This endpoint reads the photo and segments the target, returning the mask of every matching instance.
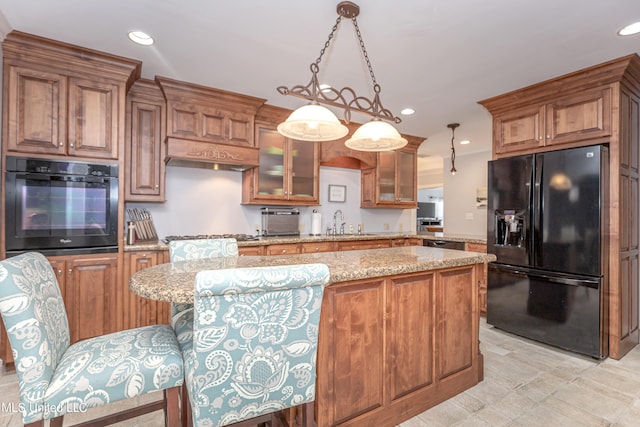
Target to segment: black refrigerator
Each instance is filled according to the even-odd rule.
[[[606,295],[604,287],[607,269],[606,250],[606,219],[603,213],[608,190],[607,181],[608,155],[607,146],[597,145],[500,159],[489,162],[488,174],[487,249],[497,257],[497,262],[490,263],[488,273],[487,323],[506,331],[564,349],[598,358],[608,356]]]

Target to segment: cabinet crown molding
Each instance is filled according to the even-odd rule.
[[[477,102],[485,107],[490,113],[494,114],[525,106],[544,103],[564,95],[579,92],[585,89],[604,86],[623,81],[635,88],[640,88],[640,56],[632,54],[600,64],[551,79]]]
[[[10,62],[30,63],[39,66],[46,64],[46,71],[54,69],[67,75],[82,74],[94,75],[98,69],[101,77],[125,82],[128,89],[136,79],[140,79],[142,62],[132,59],[74,45],[14,30],[8,34],[2,43],[3,59]]]

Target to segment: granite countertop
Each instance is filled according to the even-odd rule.
[[[461,242],[471,243],[486,244],[487,242],[486,236],[479,236],[469,235],[455,234],[439,232],[429,233],[419,234],[418,237],[430,240],[441,240]]]
[[[314,236],[309,235],[293,236],[260,237],[256,240],[242,241],[238,241],[238,247],[263,246],[277,244],[311,243],[315,242],[334,241],[369,240],[407,238],[423,238],[425,235],[412,233],[367,233],[362,235],[354,234],[350,234],[330,236],[326,235]],[[161,241],[148,243],[138,243],[134,245],[124,245],[124,252],[130,251],[159,250],[168,250],[168,245]]]
[[[138,295],[155,300],[188,303],[192,302],[196,272],[207,270],[311,263],[323,263],[328,265],[331,277],[330,283],[418,272],[495,261],[494,255],[419,246],[330,252],[272,256],[246,256],[202,259],[163,264],[144,269],[134,274],[130,281],[130,289]]]

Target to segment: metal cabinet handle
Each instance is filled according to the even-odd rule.
[[[74,144],[72,143],[68,146],[70,146],[70,148],[74,148]]]
[[[58,143],[59,147],[63,147],[64,145],[64,144],[62,141]]]
[[[69,275],[70,273],[71,275],[73,271],[70,267],[68,270]]]

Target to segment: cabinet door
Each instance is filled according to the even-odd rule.
[[[141,270],[164,262],[163,252],[145,251],[143,252],[131,252],[125,253],[125,267],[124,282],[122,286],[124,317],[124,325],[123,329],[129,329],[148,325],[169,323],[170,319],[170,306],[168,302],[163,302],[141,297],[135,294],[129,290],[129,279],[135,273]]]
[[[588,91],[554,101],[546,106],[546,145],[553,145],[611,136],[611,95],[610,88],[601,89]]]
[[[440,380],[453,375],[466,369],[471,369],[476,356],[474,346],[478,341],[477,333],[478,329],[477,294],[474,290],[475,286],[473,267],[471,266],[437,273],[435,293],[436,297],[436,318],[438,322],[437,334],[435,338],[437,359],[436,364],[436,378]]]
[[[318,361],[332,361],[317,365],[317,386],[316,413],[318,426],[332,426],[344,423],[370,410],[383,407],[385,403],[386,362],[384,348],[385,338],[385,280],[379,279],[353,283],[333,285],[325,289],[320,326],[318,348]],[[373,425],[355,423],[352,425]]]
[[[72,342],[114,332],[117,324],[115,317],[117,277],[117,254],[90,258],[67,259],[66,266],[65,294],[66,298],[65,302],[69,316],[70,333]]]
[[[107,82],[100,82],[74,78],[69,78],[69,139],[67,151],[69,155],[102,158],[116,159],[118,155],[119,85]]]
[[[285,191],[288,191],[285,185],[285,152],[286,138],[270,127],[262,126],[256,126],[259,149],[259,166],[257,170],[255,199],[285,200]]]
[[[395,278],[391,280],[389,298],[390,312],[388,329],[388,357],[391,383],[389,391],[391,400],[395,400],[432,384],[434,380],[434,354],[433,339],[435,324],[439,319],[435,318],[433,310],[434,302],[434,273],[420,275],[414,275],[402,278]]]
[[[287,168],[289,175],[290,182],[288,194],[290,200],[295,200],[318,201],[318,176],[319,172],[318,151],[318,146],[315,142],[289,140],[289,157],[290,163]]]
[[[67,99],[67,77],[57,74],[10,66],[8,70],[9,78],[7,93],[8,103],[6,107],[8,115],[8,137],[6,142],[8,151],[45,154],[65,154],[67,139],[66,127],[67,123],[66,115]]]
[[[398,151],[397,153],[397,198],[396,203],[403,204],[415,205],[417,200],[417,170],[416,155],[414,152]]]
[[[529,149],[544,146],[544,106],[534,106],[494,116],[493,124],[494,140],[494,149],[495,153],[505,153]]]
[[[378,203],[387,203],[394,204],[396,199],[396,157],[395,152],[391,151],[387,152],[380,152],[378,158]]]
[[[164,201],[164,180],[165,176],[164,163],[164,105],[132,100],[129,104],[129,110],[126,143],[127,141],[126,160],[128,173],[124,175],[127,181],[125,195],[125,201]]]

